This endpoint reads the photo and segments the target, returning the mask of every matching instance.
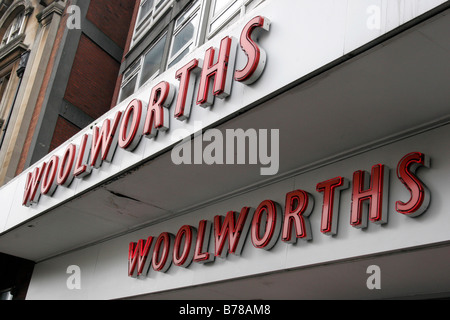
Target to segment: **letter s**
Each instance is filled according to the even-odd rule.
[[[399,201],[396,202],[396,211],[410,217],[416,217],[424,213],[428,208],[430,201],[430,193],[428,189],[415,174],[416,170],[421,166],[430,167],[430,159],[425,155],[418,152],[407,154],[399,163],[397,169],[397,176],[410,192],[411,196],[410,200],[406,203]]]
[[[240,39],[240,45],[242,49],[248,57],[247,65],[241,70],[237,70],[235,73],[235,80],[248,85],[254,83],[261,75],[265,67],[267,59],[267,56],[264,50],[258,46],[252,38],[255,30],[257,31],[261,28],[266,31],[270,31],[270,22],[266,17],[259,16],[252,19],[243,29]],[[258,34],[255,35],[257,38]]]

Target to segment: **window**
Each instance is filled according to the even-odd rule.
[[[22,13],[18,14],[11,24],[10,24],[3,37],[0,46],[0,48],[3,47],[12,41],[16,38],[21,34],[23,33],[23,30],[25,18],[25,12],[20,12]]]
[[[160,72],[163,61],[163,57],[167,34],[164,34],[151,46],[149,50],[145,53],[125,72],[120,94],[119,103],[131,95],[149,80],[155,78]]]
[[[167,68],[171,66],[183,58],[188,53],[197,46],[201,11],[201,4],[203,0],[194,0],[190,6],[186,9],[172,22],[173,26],[173,34],[167,32],[156,41],[152,45],[145,53],[141,55],[133,65],[126,70],[123,78],[119,100],[121,102],[131,95],[147,82],[154,78]],[[138,27],[155,12],[157,14],[163,12],[170,1],[164,0],[147,0],[141,2],[140,10],[137,22]],[[167,41],[170,41],[170,48],[165,49]]]
[[[212,37],[218,32],[226,26],[238,19],[258,5],[265,0],[212,0],[211,5],[211,9],[210,16],[208,24],[208,38]]]
[[[138,74],[139,76],[140,66],[140,61],[138,61],[125,72],[123,80],[122,85],[119,101],[122,101],[133,94],[136,89]]]
[[[6,104],[5,100],[7,100],[5,93],[7,90],[10,78],[10,73],[5,76],[0,78],[0,137],[2,136],[3,132],[3,127],[5,123],[5,120],[7,116],[7,111],[8,106]]]
[[[171,46],[169,54],[168,65],[170,67],[179,61],[193,49],[197,46],[198,34],[200,19],[200,1],[196,0],[198,1],[194,1],[193,5],[180,15],[180,16],[175,22],[174,32],[173,34]]]
[[[134,33],[133,39],[133,43],[142,37],[142,35],[148,31],[151,26],[157,22],[170,7],[174,0],[141,0],[141,2]]]
[[[150,79],[155,77],[159,73],[161,66],[167,35],[162,36],[148,52],[144,54],[141,74],[140,85],[141,86]]]
[[[133,64],[125,71],[119,97],[119,103],[130,96],[146,83],[181,60],[189,53],[201,44],[216,35],[223,28],[243,16],[265,0],[191,0],[183,9],[179,8],[180,12],[171,12],[173,19],[165,22],[164,26],[158,25],[158,32],[163,29],[167,31],[145,51],[140,47],[145,41],[136,46],[131,50],[139,50],[134,57],[139,56]],[[153,27],[158,21],[177,0],[141,0],[133,40],[135,42],[153,31]]]

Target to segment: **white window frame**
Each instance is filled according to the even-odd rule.
[[[187,10],[183,11],[178,19],[176,19],[175,24],[174,30],[171,39],[171,43],[168,55],[167,67],[168,69],[172,62],[179,58],[180,55],[188,48],[193,45],[193,47],[197,47],[199,43],[199,37],[202,14],[202,1],[198,0],[191,5]],[[176,36],[194,19],[197,17],[198,15],[198,23],[194,26],[195,28],[193,38],[182,47],[178,51],[174,53],[172,52]],[[187,14],[186,18],[183,16]],[[185,18],[182,20],[180,19]]]
[[[4,47],[5,46],[13,40],[22,34],[23,35],[26,17],[24,10],[15,17],[8,27],[2,39],[0,44],[0,48]],[[15,29],[16,25],[19,25],[19,27]]]
[[[165,37],[167,42],[167,32],[164,32],[161,36],[156,39],[153,43],[124,73],[124,79],[122,80],[121,89],[119,95],[119,103],[131,96],[126,97],[122,97],[123,92],[123,88],[136,77],[136,82],[134,90],[134,94],[140,88],[150,81],[157,77],[161,72],[161,67],[153,74],[143,83],[141,85],[142,77],[142,72],[146,55]],[[162,56],[161,65],[164,58]]]
[[[136,21],[136,26],[135,24],[131,47],[141,39],[149,30],[164,14],[169,8],[173,7],[173,2],[179,0],[152,0],[154,1],[151,8],[147,14],[141,19]],[[141,13],[142,8],[146,1],[152,1],[150,0],[141,0],[140,6],[138,14],[138,20]],[[156,6],[161,3],[160,7],[156,9]]]
[[[207,41],[213,37],[222,30],[234,19],[243,17],[248,12],[247,7],[251,4],[253,4],[253,8],[260,4],[265,0],[230,0],[218,13],[214,14],[217,0],[212,0],[211,5],[208,22],[207,23]],[[214,24],[221,19],[224,19],[221,23],[213,28],[213,24]]]
[[[123,88],[129,84],[135,77],[136,79],[136,83],[133,91],[136,92],[137,89],[139,84],[140,72],[142,65],[142,58],[141,56],[137,62],[136,62],[130,67],[128,69],[124,74],[124,77],[122,81],[121,88],[119,95],[119,102],[123,101],[124,100],[130,96],[124,97],[122,97],[123,93]]]
[[[139,88],[143,86],[148,82],[152,80],[158,76],[161,72],[161,66],[164,59],[164,52],[163,50],[163,55],[160,62],[160,66],[158,70],[149,77],[144,83],[140,84],[142,80],[142,71],[145,58],[148,53],[154,49],[157,44],[164,38],[166,38],[165,42],[166,40],[167,42],[167,32],[164,32],[161,36],[156,39],[150,47],[150,48],[143,53],[140,58],[141,60],[141,65],[139,77],[137,85],[138,87]]]

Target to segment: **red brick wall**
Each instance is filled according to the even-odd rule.
[[[135,4],[134,5],[134,0],[129,0],[125,1],[121,0],[92,0],[86,17],[89,20],[109,37],[118,45],[122,48],[124,48],[127,40],[128,32],[128,26],[132,17]]]
[[[82,110],[94,119],[98,118],[110,109],[114,94],[119,71],[120,64],[94,43],[90,39],[83,35],[80,40],[64,98],[69,102]],[[126,46],[131,21],[137,0],[92,0],[86,17],[110,38],[122,48]],[[24,171],[28,154],[42,108],[45,96],[48,91],[49,80],[53,71],[55,59],[66,27],[67,14],[64,14],[49,61],[36,105],[33,113],[32,118],[16,172],[17,175]],[[59,137],[60,132],[57,128],[63,128],[59,119],[53,140],[52,148],[59,144],[61,139],[67,136]],[[71,0],[66,4],[71,5]],[[74,133],[73,129],[70,134]]]
[[[54,150],[68,140],[78,133],[81,129],[79,128],[70,122],[63,118],[64,117],[59,116],[57,122],[55,130],[53,135],[53,139],[50,145],[50,152]]]
[[[96,119],[105,113],[109,110],[114,91],[116,81],[119,71],[120,64],[88,38],[82,34],[79,44],[68,83],[65,94],[64,99],[80,109],[93,118]]]

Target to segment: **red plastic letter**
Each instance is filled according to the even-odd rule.
[[[40,186],[41,180],[47,164],[43,163],[42,167],[37,167],[33,172],[28,173],[26,182],[24,195],[23,202],[23,206],[29,207],[33,204],[38,203],[41,193]]]
[[[215,97],[224,98],[230,95],[232,83],[232,73],[234,68],[236,53],[234,39],[227,37],[221,41],[220,51],[217,64],[214,64],[215,48],[209,48],[206,52],[200,80],[199,89],[197,100],[197,104],[204,108],[212,105]],[[214,77],[214,84],[212,89],[210,84],[213,77]]]
[[[93,139],[91,152],[90,165],[92,167],[99,168],[103,161],[111,162],[117,145],[117,138],[116,134],[122,114],[121,112],[117,112],[111,126],[111,120],[107,119],[103,122],[101,130],[96,126],[93,129]],[[101,150],[101,158],[99,156]]]
[[[416,217],[424,213],[427,209],[429,205],[431,196],[429,190],[415,174],[416,170],[421,166],[430,167],[430,159],[425,155],[418,152],[407,154],[400,162],[397,167],[397,175],[400,180],[410,192],[411,196],[410,200],[406,203],[399,201],[396,202],[396,211],[410,217]]]
[[[70,144],[66,149],[62,158],[61,164],[58,172],[57,179],[57,185],[68,187],[72,182],[74,177],[73,172],[74,168],[75,160],[77,156],[77,148],[74,144]]]
[[[153,237],[149,237],[144,245],[144,240],[139,240],[138,243],[130,243],[129,247],[128,264],[128,275],[134,278],[142,276],[146,276],[148,274],[149,268],[151,261],[148,257],[150,252],[152,248],[153,241]]]
[[[90,174],[91,173],[92,167],[91,167],[87,165],[89,156],[89,152],[86,150],[90,149],[92,141],[92,135],[88,134],[85,134],[82,138],[81,144],[80,145],[76,163],[75,162],[74,176],[77,178],[81,178]]]
[[[175,113],[175,116],[178,120],[183,121],[189,118],[190,116],[192,105],[194,92],[196,77],[192,75],[194,74],[199,70],[198,66],[199,62],[196,58],[187,64],[176,72],[176,77],[180,82],[179,90],[178,95]]]
[[[57,186],[56,182],[56,178],[57,172],[59,168],[59,157],[57,156],[52,156],[52,157],[48,163],[44,171],[43,176],[41,188],[41,194],[45,195],[52,196],[55,191]]]
[[[196,236],[196,230],[192,226],[186,225],[179,230],[176,236],[174,245],[173,256],[173,261],[174,265],[181,267],[186,268],[192,263],[194,254],[195,247],[195,243],[194,239]]]
[[[367,228],[367,216],[369,216],[370,221],[379,224],[387,223],[388,208],[389,170],[386,166],[378,164],[372,168],[371,179],[366,171],[358,171],[354,173],[353,180],[353,186],[351,210],[351,225],[356,228]],[[370,202],[370,206],[365,206],[364,202]]]
[[[239,215],[237,222],[236,221],[236,212],[228,212],[223,222],[223,216],[216,216],[214,220],[215,242],[215,256],[225,258],[228,252],[236,255],[240,255],[250,226],[251,219],[247,219],[251,208],[244,207]],[[227,242],[228,244],[229,250],[225,249]]]
[[[170,267],[172,263],[173,254],[172,253],[173,247],[171,246],[173,242],[174,237],[171,233],[163,232],[158,238],[155,244],[152,261],[152,265],[154,270],[158,272],[166,272]]]
[[[281,210],[280,206],[276,203],[270,200],[266,200],[260,204],[256,210],[252,221],[251,236],[252,242],[255,248],[263,249],[268,250],[272,249],[278,240],[279,235],[281,231],[282,218],[281,214]],[[262,233],[260,230],[264,229]]]
[[[214,256],[208,252],[209,248],[209,244],[212,225],[211,222],[204,220],[200,221],[197,236],[195,251],[193,260],[197,263],[205,263],[210,262],[214,260]]]
[[[124,114],[120,128],[120,131],[118,141],[120,148],[130,151],[134,150],[140,142],[142,136],[143,122],[143,118],[142,114],[143,112],[142,103],[139,99],[135,99],[130,102]]]
[[[262,74],[265,67],[267,58],[264,50],[258,46],[256,42],[252,38],[252,36],[257,37],[260,30],[270,31],[270,21],[264,17],[258,16],[251,20],[245,27],[242,32],[240,39],[240,46],[248,58],[247,65],[241,70],[235,71],[235,80],[244,83],[248,85],[254,83]]]
[[[157,130],[161,131],[165,131],[169,129],[169,113],[168,109],[173,100],[174,96],[174,90],[171,85],[167,82],[164,81],[153,87],[148,108],[143,134],[148,138],[154,138],[157,134]]]
[[[297,239],[310,240],[312,239],[311,227],[308,218],[312,211],[314,206],[314,199],[310,194],[302,190],[297,190],[287,194],[282,236],[282,241],[289,243],[296,243]],[[295,227],[293,229],[293,222]]]
[[[324,182],[319,183],[317,186],[317,191],[324,193],[323,200],[322,212],[321,227],[321,232],[327,235],[337,235],[338,214],[339,208],[340,196],[335,194],[338,192],[349,187],[349,181],[342,177],[338,177]]]

